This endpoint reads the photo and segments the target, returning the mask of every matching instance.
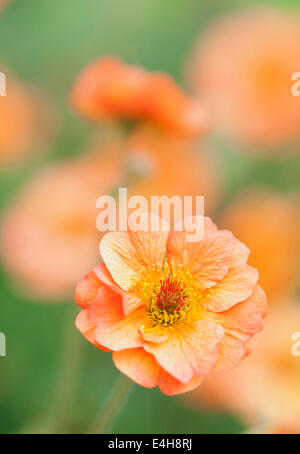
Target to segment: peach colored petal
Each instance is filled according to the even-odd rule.
[[[96,341],[95,336],[95,331],[96,325],[88,320],[87,315],[87,310],[81,310],[76,319],[75,324],[75,325],[85,338],[95,346],[103,351],[107,351],[106,352],[110,351],[110,350],[102,346]]]
[[[95,269],[85,275],[85,276],[77,285],[75,292],[75,302],[84,309],[87,309],[96,296],[100,287],[103,285],[95,273]]]
[[[121,294],[123,298],[123,308],[125,316],[129,315],[131,313],[140,306],[143,302],[133,293],[125,293],[114,281],[112,277],[105,264],[101,263],[95,270],[95,273],[103,283],[114,291]]]
[[[163,328],[159,326],[149,329],[145,329],[145,327],[140,327],[140,332],[144,340],[150,342],[160,343],[166,341],[169,337],[169,332],[167,328]]]
[[[248,356],[254,351],[258,344],[262,333],[259,333],[255,335],[246,342],[246,350],[245,354],[243,358],[244,359]]]
[[[249,249],[245,244],[238,240],[238,239],[234,238],[234,245],[232,253],[231,266],[233,267],[237,267],[242,266],[246,264],[250,254],[250,250]]]
[[[233,367],[241,361],[247,352],[248,340],[254,335],[263,329],[263,318],[261,312],[250,299],[238,304],[224,312],[210,314],[210,318],[224,327],[225,335],[221,342],[218,361],[215,369],[220,370]]]
[[[109,271],[105,265],[104,263],[100,263],[97,267],[94,268],[94,271],[99,280],[108,287],[120,294],[123,293],[119,286],[115,283]]]
[[[151,213],[144,213],[140,215],[140,226],[136,226],[132,218],[129,218],[128,227],[129,236],[139,258],[140,263],[145,267],[163,263],[166,254],[167,242],[169,234],[169,226],[167,222],[155,214],[150,212]],[[159,232],[154,230],[159,228]]]
[[[129,291],[135,281],[146,267],[152,266],[157,264],[162,265],[166,252],[166,246],[169,232],[141,231],[134,232],[132,223],[128,223],[129,232],[110,232],[104,236],[100,244],[100,252],[103,259],[114,280],[123,290]],[[149,222],[149,214],[152,220],[155,216],[150,213],[143,213],[142,218],[141,226]]]
[[[120,295],[114,292],[107,287],[102,287],[99,292],[95,300],[89,308],[87,316],[90,321],[96,324],[95,337],[99,343],[112,350],[120,350],[142,346],[142,339],[139,333],[139,328],[146,322],[146,315],[144,308],[138,309],[127,317],[124,316],[122,304],[122,299]]]
[[[127,232],[110,232],[103,237],[100,244],[100,253],[105,263],[113,278],[122,289],[129,290],[132,286],[134,281],[139,278],[139,274],[142,270],[142,267],[136,254],[136,252],[131,242]]]
[[[263,326],[263,318],[260,311],[253,302],[252,303],[250,297],[249,300],[244,301],[223,312],[208,312],[207,318],[211,320],[222,325],[225,331],[240,337],[244,337],[244,335],[252,335],[262,330]]]
[[[219,356],[214,371],[221,371],[225,369],[232,368],[238,365],[245,356],[247,352],[247,341],[241,339],[231,335],[230,333],[226,333],[221,343]]]
[[[129,315],[133,312],[139,307],[143,304],[143,301],[139,298],[133,293],[125,293],[123,296],[123,308],[125,316]]]
[[[200,320],[191,325],[183,325],[179,326],[172,333],[167,341],[161,343],[147,342],[143,344],[146,351],[153,354],[161,367],[175,378],[187,385],[192,378],[207,375],[216,363],[218,356],[219,348],[219,344],[224,334],[224,330],[220,325],[208,321]]]
[[[161,369],[159,374],[158,385],[162,392],[167,395],[175,395],[184,393],[192,390],[199,386],[203,380],[203,377],[196,377],[192,379],[188,384],[184,384],[176,379],[171,375],[166,372],[162,369]]]
[[[180,232],[175,231],[170,234],[168,245],[169,258],[171,263],[181,263],[184,267],[188,268],[200,284],[205,288],[211,287],[221,280],[227,273],[231,259],[234,242],[234,238],[230,231],[222,230],[217,230],[216,227],[209,218],[205,218],[204,231],[204,236],[200,242],[186,242],[186,231]],[[191,221],[191,219],[195,220],[195,217],[185,220],[186,223]]]
[[[221,312],[226,310],[249,297],[253,291],[258,281],[258,271],[247,265],[243,267],[231,268],[222,281],[208,290],[203,303],[204,307],[212,311]]]
[[[260,285],[257,285],[254,290],[252,294],[248,299],[247,301],[250,301],[254,303],[261,313],[263,318],[264,317],[265,317],[267,313],[267,300],[266,295],[264,291],[261,287]]]
[[[157,386],[159,374],[161,369],[154,357],[154,356],[148,353],[142,348],[136,348],[132,349],[128,349],[116,352],[113,352],[113,360],[115,365],[119,370],[130,378],[138,384],[147,388],[152,388]]]

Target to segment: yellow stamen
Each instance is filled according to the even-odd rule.
[[[167,327],[172,327],[188,320],[195,315],[195,310],[198,305],[200,290],[191,273],[187,270],[183,269],[182,265],[173,266],[166,261],[162,267],[156,266],[145,270],[140,280],[136,282],[133,289],[137,296],[145,302],[145,307],[149,316],[149,328],[158,326]]]

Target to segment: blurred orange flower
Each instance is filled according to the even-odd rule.
[[[293,345],[299,353],[300,348],[296,346],[296,339],[292,339],[293,333],[299,333],[298,343],[300,339],[300,304],[293,304],[287,300],[282,300],[280,304],[270,310],[265,326],[264,332],[260,336],[259,345],[253,354],[234,370],[211,375],[195,393],[191,395],[192,399],[210,406],[224,408],[228,410],[237,412],[249,424],[253,424],[258,431],[270,433],[300,433],[300,391],[299,387],[300,373],[300,356],[293,356]]]
[[[71,102],[74,108],[81,114],[91,120],[138,120],[154,122],[158,127],[176,134],[191,135],[203,133],[207,128],[207,116],[201,105],[185,94],[167,74],[161,73],[150,73],[140,67],[126,65],[119,59],[114,56],[101,58],[92,63],[83,70],[75,82],[71,95]]]
[[[290,199],[271,191],[255,189],[240,195],[224,212],[221,219],[221,225],[229,229],[239,238],[249,246],[251,252],[249,263],[259,269],[261,283],[269,298],[293,292],[298,284],[298,274],[300,266],[299,253],[299,238],[297,221],[298,211]]]
[[[154,215],[145,213],[141,217],[142,230],[136,231],[129,221],[128,232],[112,232],[105,235],[100,242],[100,252],[104,262],[97,266],[78,284],[75,296],[76,303],[82,307],[75,324],[85,337],[100,349],[112,351],[114,363],[119,370],[146,389],[158,386],[165,394],[172,395],[186,392],[198,386],[213,369],[221,370],[238,364],[248,352],[248,343],[263,327],[263,320],[266,310],[266,301],[264,293],[257,283],[258,272],[247,264],[249,250],[228,231],[218,230],[209,218],[204,218],[204,236],[200,242],[186,242],[186,232],[196,218],[186,218],[185,231],[166,231],[166,224],[160,232],[150,232],[150,226]]]
[[[291,77],[294,72],[299,71],[300,51],[300,16],[296,13],[289,13],[265,8],[263,9],[231,14],[221,19],[207,34],[203,39],[202,35],[194,51],[188,67],[188,76],[196,92],[210,109],[216,125],[233,138],[248,144],[261,145],[269,147],[295,141],[299,142],[300,132],[300,103],[298,98],[293,96],[291,92],[292,82]]]
[[[16,80],[11,73],[6,74],[6,96],[0,96],[0,167],[11,163],[15,164],[22,157],[47,143],[53,132],[55,120],[53,109],[48,99],[44,99],[44,95]]]
[[[120,172],[117,162],[118,143],[112,143],[102,150],[102,154],[84,156],[73,160],[52,165],[39,172],[35,178],[22,188],[15,201],[9,206],[4,214],[0,234],[1,258],[5,266],[25,287],[27,292],[39,299],[51,300],[56,299],[64,299],[70,297],[78,280],[83,276],[87,268],[93,267],[98,261],[97,253],[98,245],[101,235],[96,228],[96,199],[102,194],[109,194],[113,187],[119,182]]]
[[[216,205],[222,186],[222,181],[221,173],[213,154],[208,152],[204,144],[180,139],[161,133],[151,127],[139,127],[134,130],[128,139],[126,150],[126,165],[128,173],[128,181],[132,193],[148,197],[165,195],[169,197],[176,195],[182,196],[192,196],[201,195],[205,197],[205,212],[209,214]]]

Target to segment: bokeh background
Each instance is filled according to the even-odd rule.
[[[106,125],[92,126],[72,110],[68,99],[75,77],[89,61],[101,55],[116,54],[128,63],[141,65],[150,70],[164,70],[189,91],[198,94],[190,79],[192,51],[207,29],[223,14],[258,6],[274,7],[300,14],[299,2],[290,0],[262,2],[221,0],[201,1],[163,0],[70,0],[16,0],[0,7],[0,70],[7,74],[8,84],[8,106],[0,107],[0,199],[2,240],[0,263],[0,331],[6,334],[8,356],[0,358],[0,433],[84,432],[119,375],[109,355],[99,351],[83,339],[73,326],[77,310],[72,297],[72,278],[57,282],[55,271],[64,274],[64,261],[56,263],[51,251],[52,245],[68,253],[76,247],[84,251],[100,239],[99,233],[74,218],[77,207],[84,204],[84,190],[94,202],[94,187],[86,189],[83,181],[96,178],[84,158],[87,148],[105,157],[103,150],[117,145],[117,132],[106,142],[112,133]],[[205,139],[205,156],[200,143],[199,179],[207,181],[198,187],[206,193],[209,215],[223,226],[229,228],[252,249],[253,262],[261,271],[262,284],[270,298],[271,313],[279,307],[288,318],[298,303],[299,260],[300,147],[294,139],[282,141],[270,151],[270,143],[258,145],[225,137],[215,128]],[[113,433],[238,433],[256,428],[261,418],[249,418],[249,404],[243,402],[245,391],[237,395],[238,404],[233,405],[215,391],[223,387],[222,382],[208,384],[205,392],[190,396],[167,397],[158,390],[146,390],[137,385],[113,428]],[[277,367],[265,388],[274,388],[264,404],[272,415],[279,393],[288,416],[285,421],[272,420],[267,430],[264,417],[259,430],[282,431],[299,431],[295,415],[300,414],[300,358],[292,358],[290,337],[295,330],[300,330],[300,318],[297,312],[298,326],[286,330],[286,350],[268,366],[261,351],[263,367]],[[71,226],[63,224],[64,236],[49,234],[48,248],[30,245],[31,238],[42,242],[44,235],[33,223],[52,222],[53,205],[65,191],[68,195],[59,215],[64,224],[64,212],[70,213]],[[95,257],[71,256],[81,264],[74,271],[79,280],[99,258],[96,246]],[[257,373],[251,381],[255,386],[250,393],[259,396],[264,392]],[[85,238],[80,244],[74,240],[74,222]],[[99,164],[99,178],[104,180],[107,175],[102,160]],[[188,174],[178,175],[178,189],[188,178]],[[281,323],[269,328],[276,338]],[[300,38],[293,43],[299,56]],[[109,159],[108,167],[114,168],[114,159]],[[92,223],[97,218],[93,204]],[[172,152],[167,159],[158,157],[157,162],[171,159]],[[272,379],[279,367],[281,376]],[[293,71],[300,71],[300,59]],[[100,189],[106,193],[106,182]],[[299,115],[296,131],[300,131]],[[250,412],[264,413],[256,408]],[[44,207],[41,213],[35,205]]]

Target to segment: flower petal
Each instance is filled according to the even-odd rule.
[[[89,308],[87,316],[90,321],[96,324],[95,337],[98,342],[108,348],[115,351],[131,348],[142,346],[142,339],[138,329],[146,322],[146,314],[143,308],[138,309],[127,317],[124,316],[121,296],[110,289],[104,286],[100,290],[95,300]]]
[[[176,395],[191,391],[200,385],[204,378],[202,377],[194,377],[188,384],[184,384],[176,379],[171,375],[166,372],[162,369],[161,369],[159,374],[158,385],[162,392],[167,395]]]
[[[220,348],[220,352],[218,360],[214,369],[214,371],[223,371],[221,370],[232,368],[239,364],[244,357],[247,351],[247,343],[239,338],[234,337],[227,333],[226,333],[224,337],[221,342]]]
[[[234,245],[232,253],[231,265],[229,266],[233,267],[237,267],[245,265],[247,262],[250,254],[250,250],[249,249],[245,244],[238,240],[238,239],[234,238]]]
[[[100,253],[107,267],[116,283],[124,290],[129,290],[137,279],[142,270],[141,264],[127,232],[112,232],[105,234],[100,243]]]
[[[210,313],[206,316],[210,319],[221,325],[225,331],[225,335],[221,342],[220,349],[220,353],[216,367],[217,370],[221,370],[225,368],[231,368],[238,364],[243,358],[247,351],[247,343],[252,336],[263,330],[263,317],[259,308],[254,304],[252,294],[249,299],[236,305],[227,311]]]
[[[100,252],[103,259],[115,282],[123,289],[128,291],[146,267],[157,265],[162,265],[166,254],[167,241],[169,233],[166,231],[151,231],[152,225],[152,221],[162,222],[160,218],[150,213],[145,213],[140,216],[141,224],[142,229],[148,229],[148,231],[134,231],[134,224],[132,220],[128,224],[129,232],[111,232],[105,235],[100,244]],[[164,228],[167,229],[166,223],[163,223]]]
[[[129,292],[123,294],[123,308],[125,316],[129,315],[133,312],[139,307],[143,304],[144,304],[142,300],[133,293],[129,293]]]
[[[118,293],[122,295],[123,299],[123,303],[124,315],[128,315],[144,303],[133,293],[128,293],[130,292],[125,293],[114,281],[112,277],[105,264],[101,263],[99,266],[94,269],[95,273],[102,282],[107,286]]]
[[[166,255],[168,236],[169,238],[169,224],[163,219],[153,213],[144,213],[140,215],[140,226],[136,225],[131,217],[128,222],[128,231],[130,239],[135,249],[140,262],[145,267],[151,266],[156,264],[161,265],[164,261]]]
[[[123,293],[121,288],[115,283],[109,271],[104,263],[100,263],[95,269],[94,267],[94,271],[96,275],[100,280],[105,285],[118,293]]]
[[[113,360],[115,365],[119,370],[130,378],[138,384],[147,388],[152,388],[157,386],[159,374],[161,369],[154,357],[154,356],[148,353],[142,348],[136,348],[132,349],[129,349],[116,352],[113,352]]]
[[[204,307],[212,311],[220,312],[226,310],[249,297],[253,291],[258,281],[258,271],[248,265],[246,265],[241,267],[231,268],[221,282],[209,289],[205,295],[203,303]]]
[[[77,285],[75,292],[75,302],[84,309],[87,309],[96,296],[100,287],[103,285],[95,273],[96,268],[89,272],[85,276]]]
[[[220,341],[224,335],[224,330],[220,325],[208,321],[200,320],[191,325],[182,325],[175,328],[167,341],[161,343],[145,342],[143,345],[146,351],[153,354],[161,367],[175,378],[185,384],[188,384],[192,378],[207,375],[216,363],[218,357]]]
[[[140,328],[140,332],[144,340],[146,341],[158,343],[166,341],[169,337],[170,334],[168,328],[165,328],[158,326],[150,328],[146,329],[145,330],[145,326]]]
[[[260,285],[257,285],[254,290],[250,297],[249,296],[248,301],[250,301],[254,303],[261,313],[262,317],[265,317],[267,313],[267,300],[266,295],[264,291],[261,287]]]
[[[181,232],[177,231],[171,232],[168,244],[168,250],[170,262],[174,264],[181,264],[186,268],[188,268],[198,281],[202,288],[208,288],[214,285],[222,279],[228,271],[233,249],[234,242],[234,238],[230,231],[222,230],[217,230],[216,227],[209,218],[204,218],[204,234],[202,239],[197,242],[186,241],[186,230]],[[185,227],[194,224],[195,226],[196,217],[185,219]]]
[[[85,338],[95,346],[101,350],[106,351],[110,351],[110,350],[102,346],[96,341],[95,334],[96,325],[88,320],[87,315],[87,310],[82,310],[78,315],[75,322],[75,325],[77,328]]]
[[[262,330],[263,326],[263,318],[260,311],[252,301],[251,303],[250,299],[238,304],[237,304],[228,310],[223,312],[209,312],[207,317],[211,320],[222,325],[225,330],[230,332],[235,335],[243,337],[245,335],[249,336],[254,334]]]

